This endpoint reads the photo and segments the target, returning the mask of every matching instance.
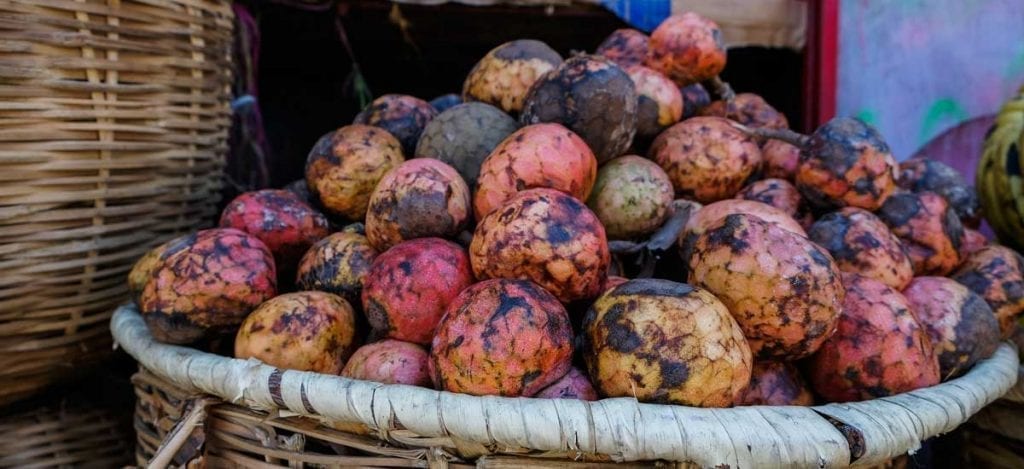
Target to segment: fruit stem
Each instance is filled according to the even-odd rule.
[[[750,127],[734,122],[729,122],[732,126],[752,137],[762,140],[773,139],[783,141],[798,147],[803,148],[809,142],[810,137],[788,129],[780,129],[759,127],[757,128]]]
[[[710,80],[710,82],[713,92],[722,100],[726,101],[727,105],[732,103],[736,96],[734,91],[729,84],[721,79],[720,76],[717,75]]]

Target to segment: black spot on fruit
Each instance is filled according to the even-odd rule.
[[[373,329],[384,331],[389,331],[391,327],[389,318],[386,310],[377,300],[371,299],[366,303],[365,314],[367,319]]]
[[[689,369],[686,363],[671,360],[663,359],[659,361],[660,371],[663,386],[672,388],[680,386],[688,380],[689,373]]]
[[[707,231],[705,234],[708,238],[708,246],[728,246],[733,253],[740,254],[744,252],[749,247],[749,243],[742,237],[742,231],[746,216],[741,214],[732,214],[725,217],[723,225],[717,227]]]
[[[918,195],[913,193],[900,193],[892,195],[888,198],[876,214],[890,227],[897,227],[905,225],[911,221],[923,209]]]
[[[959,251],[964,232],[963,226],[959,216],[953,208],[949,206],[944,214],[942,226],[944,233],[951,242],[954,250]]]
[[[560,224],[550,224],[547,229],[547,240],[553,244],[559,244],[569,242],[572,238],[569,232]]]
[[[817,249],[811,249],[809,254],[813,262],[814,262],[820,266],[828,268],[831,267],[832,263],[830,259],[824,254]]]
[[[953,279],[957,281],[978,295],[984,295],[987,290],[991,287],[991,280],[986,276],[979,272],[973,271],[966,271],[955,275]]]
[[[616,296],[659,296],[680,298],[685,296],[694,291],[694,287],[688,284],[659,279],[648,278],[646,279],[633,279],[615,287],[610,294]]]
[[[835,258],[850,261],[856,258],[857,252],[848,245],[845,240],[847,233],[851,226],[851,219],[838,212],[832,212],[822,217],[812,225],[807,232],[808,238],[820,246],[826,249]]]
[[[397,265],[402,270],[403,274],[407,276],[412,275],[413,271],[411,262],[407,260],[403,260]]]
[[[560,55],[543,42],[537,40],[525,39],[511,41],[504,44],[494,51],[494,57],[508,61],[538,59],[557,66],[562,63],[562,59]]]
[[[521,379],[521,384],[522,388],[526,388],[534,381],[543,373],[539,370],[531,370],[523,375]]]
[[[608,330],[607,345],[618,352],[628,353],[633,351],[640,347],[642,343],[642,339],[630,326],[622,317],[626,307],[621,303],[616,303],[609,308],[602,320],[602,325]]]

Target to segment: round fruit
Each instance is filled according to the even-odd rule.
[[[538,124],[524,127],[510,135],[495,148],[482,164],[474,197],[474,210],[477,221],[498,208],[519,191],[541,187],[552,188],[566,193],[580,200],[587,200],[597,176],[597,161],[587,145],[573,132],[558,124]]]
[[[711,99],[709,94],[705,88],[699,83],[694,83],[680,88],[683,101],[683,110],[682,119],[687,119],[698,115],[699,110],[705,107],[711,103]]]
[[[660,165],[672,180],[677,196],[693,199],[703,204],[732,197],[741,189],[748,178],[761,165],[761,153],[759,148],[749,136],[732,126],[726,119],[714,117],[695,117],[676,124],[659,135],[652,144],[649,151],[649,157]]]
[[[246,317],[235,338],[235,358],[255,358],[271,366],[279,368],[337,375],[354,349],[355,315],[347,301],[335,295],[323,292],[295,292],[281,295],[267,300]]]
[[[363,234],[349,232],[337,232],[319,241],[308,250],[299,263],[295,284],[302,290],[315,290],[327,292],[341,296],[353,305],[361,306],[361,293],[365,277],[378,253]]]
[[[606,277],[610,260],[605,231],[598,219],[583,203],[563,193],[549,189],[531,189],[518,194],[499,210],[493,212],[478,223],[469,249],[474,273],[479,279],[496,278],[526,279],[537,283],[565,303],[598,295]]]
[[[783,179],[769,178],[754,182],[744,188],[737,194],[737,198],[761,202],[779,209],[794,219],[804,228],[808,228],[813,222],[812,215],[799,192],[794,185]]]
[[[913,265],[914,273],[918,275],[947,275],[960,264],[959,250],[963,235],[963,228],[959,218],[942,197],[931,192],[898,193],[889,198],[883,206],[878,210],[877,214],[901,240]]]
[[[163,243],[155,247],[148,251],[135,262],[127,277],[127,282],[130,295],[132,300],[137,306],[141,306],[141,296],[146,284],[152,276],[153,272],[157,270],[164,262],[164,256],[169,246],[180,242],[186,237],[179,237]]]
[[[462,97],[458,94],[451,93],[439,96],[428,102],[438,113],[442,113],[447,110],[462,103],[463,102]]]
[[[481,165],[486,157],[509,135],[518,129],[518,122],[494,106],[477,102],[472,102],[455,106],[441,113],[427,124],[416,149],[416,156],[438,159],[454,167],[471,189],[475,188]]]
[[[683,98],[678,87],[664,75],[649,68],[637,65],[625,69],[635,86],[638,97],[637,114],[637,126],[636,137],[641,140],[650,141],[667,128],[680,120],[683,112]]]
[[[398,139],[401,144],[404,155],[413,156],[420,136],[428,122],[436,116],[438,111],[427,102],[413,96],[394,94],[386,94],[374,100],[356,116],[353,123],[369,125],[382,128]]]
[[[727,216],[733,214],[744,214],[754,216],[768,223],[806,238],[805,230],[790,216],[779,209],[758,201],[738,199],[727,199],[704,206],[690,216],[683,230],[684,235],[683,240],[690,238],[694,239],[702,234],[709,228]]]
[[[587,401],[594,401],[599,398],[590,381],[579,369],[573,367],[561,378],[539,392],[535,396],[536,398],[555,399],[575,399]]]
[[[386,339],[381,341],[368,344],[361,347],[354,352],[341,372],[341,376],[387,384],[401,384],[425,387],[432,387],[428,364],[430,359],[428,353],[421,345],[390,339]]]
[[[369,203],[365,227],[367,238],[377,250],[383,251],[403,241],[427,237],[455,237],[468,226],[470,215],[470,191],[454,168],[438,160],[426,158],[418,158],[404,162],[384,176],[375,188]]]
[[[899,166],[900,173],[898,183],[900,187],[915,192],[929,191],[934,192],[944,197],[964,223],[976,227],[980,220],[981,211],[979,198],[973,187],[969,186],[960,173],[955,169],[942,162],[925,158],[917,158],[901,162]]]
[[[753,93],[738,93],[730,103],[720,100],[711,103],[700,111],[698,115],[722,117],[733,120],[749,127],[785,129],[789,127],[788,122],[784,114],[779,112],[758,95]]]
[[[1003,246],[992,245],[974,252],[952,277],[983,298],[993,310],[999,322],[1003,337],[1007,337],[1012,331],[1015,320],[1024,310],[1024,257],[1011,249]]]
[[[708,290],[722,301],[737,320],[749,342],[752,351],[758,359],[793,360],[810,355],[833,333],[845,293],[838,268],[827,252],[805,238],[750,215],[732,214],[719,221],[697,238],[688,261],[690,283]]]
[[[708,80],[715,77],[724,69],[726,62],[726,52],[720,29],[716,23],[693,12],[673,15],[664,20],[651,34],[648,54],[645,65],[665,74],[680,86],[684,86]]]
[[[571,367],[572,349],[572,331],[565,308],[549,293],[532,282],[523,280],[491,279],[475,284],[461,292],[448,307],[433,339],[430,356],[434,382],[439,389],[475,395],[532,396],[561,378]]]
[[[763,173],[765,178],[775,178],[784,179],[788,181],[794,181],[799,164],[800,158],[800,148],[784,141],[775,139],[769,139],[761,145],[762,154],[764,162]]]
[[[612,239],[631,239],[649,233],[657,229],[664,221],[673,198],[673,190],[669,178],[658,165],[642,157],[631,155],[611,160],[599,170],[596,183],[586,203],[605,227],[607,236]]]
[[[461,247],[451,242],[436,238],[420,238],[401,243],[376,257],[364,280],[362,302],[367,319],[375,330],[386,332],[386,337],[422,344],[429,344],[434,334],[434,330],[447,306],[457,294],[474,281],[468,257]]]
[[[570,129],[583,139],[601,163],[622,155],[629,147],[636,131],[638,95],[634,83],[624,71],[612,62],[600,56],[580,55],[568,59],[556,69],[539,78],[531,87],[524,101],[520,122],[525,125],[543,123],[559,123]]]
[[[362,125],[352,125],[343,127],[320,138],[309,154],[305,168],[306,181],[311,192],[327,211],[358,221],[364,218],[371,194],[379,181],[386,173],[404,160],[399,141],[386,131],[378,128]]]
[[[928,334],[938,356],[940,375],[944,380],[962,375],[978,361],[988,357],[996,350],[1000,339],[999,324],[991,308],[981,297],[954,280],[942,277],[916,277],[903,292],[913,311]]]
[[[855,118],[840,117],[832,119],[812,133],[802,150],[795,180],[797,186],[809,202],[824,208],[852,206],[874,211],[883,205],[896,187],[897,166],[888,146],[876,129]]]
[[[938,361],[928,335],[912,311],[907,299],[897,291],[879,282],[859,275],[846,273],[842,276],[847,292],[837,330],[811,359],[809,379],[815,392],[831,402],[843,402],[865,400],[888,396],[938,384],[940,380]]]
[[[618,286],[602,295],[587,312],[583,326],[583,352],[589,374],[601,395],[608,397],[633,397],[643,402],[709,407],[728,407],[748,384],[751,374],[751,352],[737,323],[730,315],[724,304],[707,291],[686,284],[657,279],[635,279]]]
[[[463,98],[466,102],[473,100],[493,105],[511,114],[519,113],[523,106],[524,100],[530,87],[540,76],[562,64],[562,57],[542,41],[524,39],[507,42],[491,50],[476,64],[467,77],[463,89]]]
[[[839,211],[826,214],[813,224],[808,231],[809,238],[820,246],[828,250],[836,262],[841,271],[860,274],[883,283],[900,291],[910,282],[914,275],[912,264],[900,241],[878,217],[863,209],[848,207]]]
[[[230,228],[204,230],[175,240],[169,244],[162,256],[162,264],[154,270],[141,295],[141,313],[155,338],[164,342],[178,344],[189,343],[204,337],[209,333],[230,330],[239,325],[253,309],[276,294],[276,271],[271,252],[262,241],[250,234]]]
[[[649,38],[646,34],[635,29],[627,28],[614,30],[597,48],[595,54],[605,57],[623,68],[639,65],[643,65],[647,55]]]
[[[756,361],[754,365],[749,387],[741,393],[736,401],[736,405],[743,406],[761,405],[774,406],[810,406],[814,404],[814,399],[805,381],[796,367],[790,363],[773,361]]]
[[[988,239],[984,234],[977,230],[968,228],[965,227],[963,236],[959,252],[961,261],[963,262],[970,257],[970,255],[991,244]]]
[[[265,189],[241,194],[229,203],[222,212],[219,225],[223,228],[233,228],[249,233],[261,240],[273,253],[277,269],[282,275],[286,275],[290,280],[301,257],[313,244],[329,234],[328,220],[290,191]]]

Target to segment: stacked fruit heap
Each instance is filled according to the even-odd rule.
[[[218,337],[234,335],[234,354],[275,366],[480,395],[598,398],[630,395],[642,401],[697,406],[780,405],[869,399],[928,386],[959,375],[991,353],[1024,308],[1024,259],[1006,247],[992,246],[973,227],[979,223],[975,193],[954,170],[936,161],[912,160],[897,166],[880,134],[859,120],[837,117],[806,137],[787,130],[787,120],[755,94],[733,95],[717,77],[727,57],[715,24],[692,13],[669,17],[650,37],[633,30],[617,30],[593,55],[579,54],[565,60],[538,40],[512,41],[489,52],[467,76],[461,103],[441,111],[411,96],[387,95],[376,100],[350,124],[319,139],[308,156],[305,179],[284,189],[243,193],[225,208],[218,227],[168,242],[141,259],[128,279],[145,320],[158,340],[212,346]],[[702,82],[723,98],[711,103]]]

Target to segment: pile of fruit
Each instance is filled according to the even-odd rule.
[[[382,95],[346,126],[321,137],[307,157],[305,178],[282,189],[244,193],[225,207],[219,226],[165,243],[140,260],[128,278],[136,303],[156,339],[218,350],[233,339],[233,354],[279,367],[472,394],[587,399],[627,396],[648,402],[696,406],[793,405],[870,399],[928,386],[961,375],[1011,333],[1024,306],[1024,258],[1006,247],[991,245],[977,230],[980,212],[974,192],[953,169],[936,161],[912,160],[898,165],[879,132],[859,120],[836,117],[807,137],[788,130],[787,119],[755,94],[734,94],[718,78],[727,58],[716,24],[689,12],[668,18],[649,36],[634,30],[615,31],[595,53],[564,58],[540,41],[518,40],[494,48],[468,73],[462,95],[428,102],[405,95]]]

